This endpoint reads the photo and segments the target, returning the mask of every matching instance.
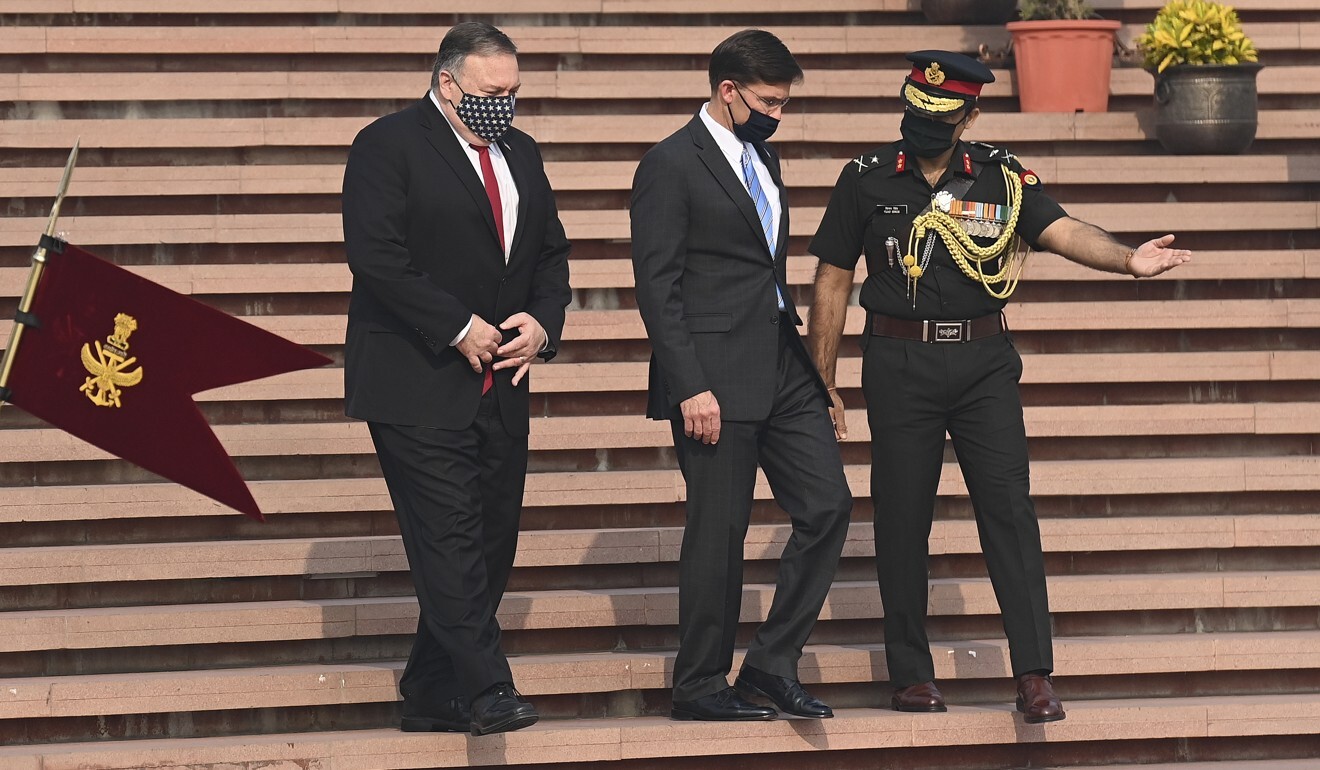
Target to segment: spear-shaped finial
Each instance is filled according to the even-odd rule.
[[[0,362],[0,406],[3,406],[9,395],[7,385],[17,350],[27,322],[23,319],[29,313],[33,299],[47,256],[47,248],[40,244],[32,256],[33,264],[25,291],[19,302],[17,319],[12,328],[9,343]],[[80,145],[80,136],[69,154],[45,231],[46,236],[53,238],[62,203],[68,190]]]

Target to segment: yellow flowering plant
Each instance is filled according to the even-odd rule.
[[[1212,0],[1169,0],[1137,42],[1142,52],[1145,66],[1161,74],[1170,66],[1216,64],[1231,65],[1257,61],[1257,51],[1242,30],[1237,14],[1232,7]]]

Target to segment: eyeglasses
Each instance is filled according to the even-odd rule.
[[[739,88],[744,89],[753,94],[762,104],[767,112],[779,110],[786,106],[792,99],[788,97],[781,99],[764,97],[742,84],[736,84]]]

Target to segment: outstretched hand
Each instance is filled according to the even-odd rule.
[[[1144,243],[1135,250],[1128,262],[1127,268],[1135,277],[1149,277],[1158,275],[1191,260],[1191,250],[1168,248],[1175,238],[1171,233]]]

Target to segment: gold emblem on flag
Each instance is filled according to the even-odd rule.
[[[938,63],[931,63],[924,71],[925,78],[930,85],[938,87],[945,82],[946,76]]]
[[[81,358],[84,366],[89,375],[80,389],[95,405],[107,407],[121,407],[122,388],[134,386],[143,380],[143,370],[141,366],[131,371],[126,370],[138,360],[128,355],[128,338],[137,328],[136,319],[122,312],[114,318],[114,331],[106,339],[106,346],[95,340],[96,354],[92,353],[90,346],[86,342],[81,348]]]

